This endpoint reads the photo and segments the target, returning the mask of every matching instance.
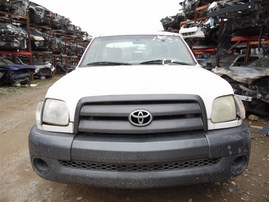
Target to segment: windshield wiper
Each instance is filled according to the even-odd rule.
[[[117,62],[103,61],[98,61],[100,62],[96,62],[88,63],[87,66],[102,66],[117,65],[132,65],[129,63]]]
[[[191,63],[182,62],[184,61],[179,61],[171,60],[171,63],[169,64],[174,64],[187,65],[195,65]]]
[[[158,60],[153,60],[145,61],[138,64],[163,64],[161,65],[170,64],[168,65],[173,64],[188,65],[194,65],[192,64],[180,61],[171,60],[167,59],[156,59]]]
[[[159,59],[157,60],[153,60],[145,61],[138,64],[163,64],[163,60]]]

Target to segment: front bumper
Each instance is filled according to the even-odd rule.
[[[240,175],[244,170],[248,163],[250,148],[250,134],[248,128],[244,125],[235,128],[211,131],[205,133],[200,131],[194,132],[171,134],[147,135],[85,135],[80,134],[76,135],[41,131],[35,125],[32,129],[29,136],[29,148],[31,161],[33,168],[38,175],[49,180],[67,183],[77,183],[105,187],[130,188],[148,188],[192,184],[224,180],[232,176]]]

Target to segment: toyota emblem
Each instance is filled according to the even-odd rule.
[[[134,125],[140,127],[146,126],[150,124],[152,120],[153,117],[152,117],[151,113],[145,110],[135,110],[137,111],[133,111],[129,116],[129,122]]]

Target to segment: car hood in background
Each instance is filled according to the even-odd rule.
[[[212,69],[213,72],[219,75],[225,75],[231,78],[236,81],[241,83],[250,84],[260,78],[267,76],[269,76],[269,68],[253,68],[249,67],[233,66],[235,67],[225,68],[216,68]]]
[[[13,70],[11,71],[22,70],[27,70],[25,69],[31,70],[35,70],[36,67],[32,65],[19,65],[16,64],[12,65],[0,65],[0,68],[7,70]]]

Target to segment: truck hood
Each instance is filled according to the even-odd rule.
[[[50,87],[45,97],[63,100],[68,104],[70,112],[70,121],[74,121],[74,112],[78,101],[83,97],[110,95],[123,95],[146,94],[195,94],[200,96],[204,100],[208,115],[211,114],[210,108],[213,100],[217,97],[234,93],[230,84],[213,73],[198,66],[166,65],[134,65],[130,66],[104,66],[92,67],[78,68],[72,72],[63,77]]]

